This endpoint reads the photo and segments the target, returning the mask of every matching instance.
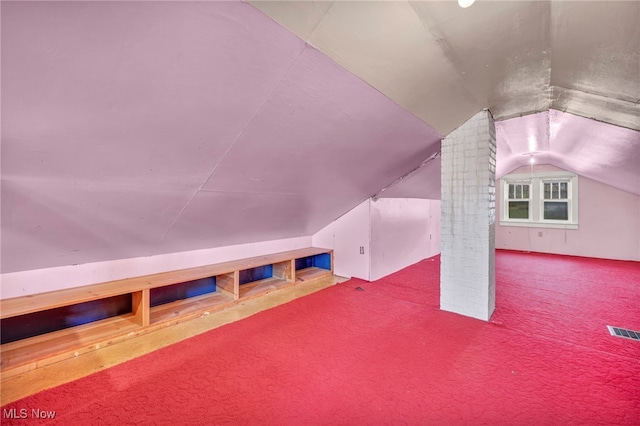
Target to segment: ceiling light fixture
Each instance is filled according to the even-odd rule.
[[[475,1],[476,0],[458,0],[458,3],[461,8],[466,8],[472,5]]]
[[[529,162],[532,166],[536,161],[534,157],[535,156],[541,154],[542,154],[542,152],[536,151],[528,151],[530,152],[525,152],[520,155],[525,156],[529,156]]]

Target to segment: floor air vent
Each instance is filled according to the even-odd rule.
[[[608,329],[611,335],[614,336],[636,340],[640,341],[640,332],[611,326],[607,326]]]

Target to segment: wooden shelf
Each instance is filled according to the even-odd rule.
[[[320,268],[316,267],[310,267],[296,271],[296,281],[309,281],[325,277],[332,276],[332,274],[330,270]]]
[[[155,324],[174,320],[185,317],[190,314],[200,314],[204,312],[220,309],[233,303],[234,296],[222,291],[215,292],[180,300],[156,306],[150,309],[150,324]]]
[[[0,347],[1,359],[0,364],[3,371],[22,367],[21,371],[26,371],[36,368],[41,362],[48,360],[45,364],[57,361],[58,357],[67,358],[96,349],[102,346],[113,343],[113,338],[117,336],[125,336],[141,328],[133,314],[110,318],[41,335],[5,344]]]
[[[32,335],[40,331],[28,324],[35,324],[43,318],[67,319],[64,308],[87,302],[99,303],[102,308],[110,297],[131,295],[131,312],[104,319],[92,315],[93,306],[86,311],[94,318],[92,322],[13,341],[0,345],[1,357],[0,369],[3,377],[8,377],[84,353],[167,326],[192,319],[205,313],[224,309],[246,299],[260,296],[295,284],[333,276],[333,254],[331,250],[316,248],[302,249],[205,266],[138,277],[20,297],[0,300],[0,318],[10,322],[4,322],[5,327],[14,327],[11,321],[25,326],[22,336]],[[320,266],[331,268],[306,267],[312,259],[322,259]],[[240,285],[242,273],[244,281],[250,281]],[[199,280],[209,284],[200,285]]]
[[[91,285],[1,300],[0,319],[11,317],[44,310],[108,297],[148,289],[215,276],[228,274],[238,270],[242,270],[265,265],[283,262],[291,259],[305,257],[330,252],[330,250],[315,248],[308,248],[290,251],[217,264],[126,279]]]
[[[291,283],[291,282],[276,277],[273,277],[245,284],[240,285],[240,299],[265,294],[274,290],[285,287]]]

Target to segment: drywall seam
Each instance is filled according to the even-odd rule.
[[[440,157],[441,151],[439,150],[433,154],[425,160],[416,168],[403,175],[390,184],[383,188],[372,197],[371,197],[373,201],[377,201],[380,195],[385,191],[398,184],[408,177],[412,176],[433,160]]]
[[[193,193],[169,226],[162,235],[161,241],[164,241],[166,235],[175,225],[186,209],[195,197],[209,181],[215,172],[225,159],[229,153],[241,138],[245,132],[251,125],[255,119],[263,109],[276,90],[282,83],[307,47],[305,43],[299,53],[291,63],[278,82],[273,87],[269,93],[264,99],[260,106],[256,110],[252,116],[225,151],[213,168],[207,177],[200,185],[198,189]]]
[[[329,7],[318,21],[314,27],[309,33],[305,40],[306,44],[316,48],[310,41],[313,35],[322,22],[326,17],[335,4],[334,0]]]

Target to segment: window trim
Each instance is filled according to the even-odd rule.
[[[530,221],[532,213],[532,187],[530,179],[525,179],[523,180],[511,180],[504,185],[505,196],[503,198],[505,205],[505,216],[509,221],[527,223]],[[524,201],[528,202],[528,218],[509,218],[509,204],[512,202],[517,202],[519,201],[524,202]],[[528,185],[528,198],[517,198],[517,193],[515,194],[516,198],[509,198],[509,185]]]
[[[506,226],[575,229],[579,229],[578,222],[578,174],[564,171],[550,171],[546,172],[523,173],[506,175],[500,178],[500,226]],[[562,202],[566,199],[544,199],[544,182],[568,182],[567,194],[568,214],[569,220],[560,220],[544,219],[544,201],[557,201]],[[508,194],[509,184],[521,184],[529,182],[529,219],[509,219],[508,214],[509,199]]]

